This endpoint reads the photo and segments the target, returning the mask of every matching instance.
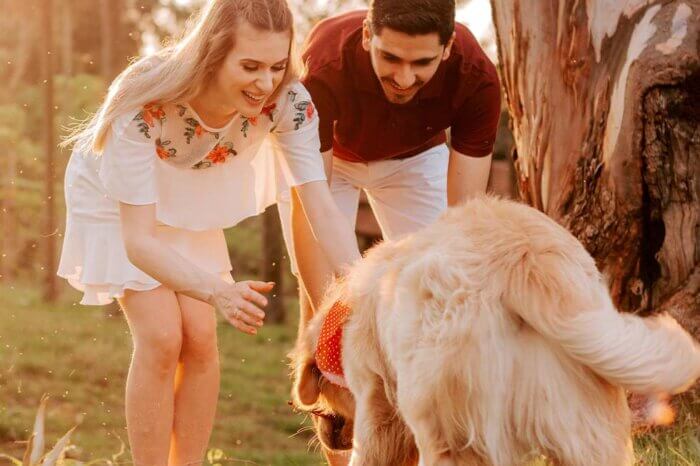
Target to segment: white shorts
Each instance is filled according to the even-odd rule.
[[[443,143],[415,156],[403,159],[393,159],[364,163],[356,163],[334,158],[331,177],[331,192],[341,212],[355,228],[361,189],[365,191],[371,208],[377,220],[385,239],[395,239],[418,230],[436,220],[447,209],[447,171],[449,159],[449,149]],[[293,274],[297,272],[291,237],[291,210],[289,190],[283,190],[278,201],[278,206],[284,238],[290,256]]]

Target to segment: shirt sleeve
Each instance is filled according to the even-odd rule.
[[[319,122],[319,126],[320,148],[321,152],[325,152],[333,148],[333,134],[334,124],[338,117],[338,106],[331,90],[323,81],[313,76],[309,75],[302,79],[303,84],[309,92],[317,110]]]
[[[474,157],[483,157],[492,153],[495,141],[501,109],[501,97],[500,86],[497,78],[482,84],[465,102],[458,111],[451,127],[451,145],[457,152]]]
[[[294,83],[280,100],[282,107],[277,125],[272,132],[272,142],[279,155],[281,170],[289,186],[296,186],[313,181],[325,180],[326,178],[320,150],[319,135],[318,131],[319,120],[315,107],[307,90],[299,83]]]
[[[156,158],[160,151],[167,151],[167,140],[164,145],[160,140],[161,126],[160,118],[162,111],[158,108],[147,107],[138,112],[133,112],[119,117],[113,122],[109,136],[102,155],[99,174],[100,179],[109,197],[127,204],[138,205],[154,204],[157,200],[157,192],[155,170]]]

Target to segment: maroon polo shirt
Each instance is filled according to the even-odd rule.
[[[362,24],[367,11],[355,11],[330,18],[318,23],[310,33],[302,53],[305,69],[302,81],[309,91],[318,111],[320,122],[321,151],[332,149],[335,156],[351,162],[363,162],[394,158],[411,157],[446,141],[446,129],[451,128],[451,145],[457,152],[476,157],[487,156],[492,152],[500,113],[500,88],[496,69],[481,48],[478,42],[464,25],[456,24],[456,39],[449,58],[440,64],[435,75],[419,91],[409,103],[393,104],[387,100],[372,67],[369,53],[362,48]]]

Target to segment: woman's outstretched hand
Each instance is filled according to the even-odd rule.
[[[261,293],[269,293],[276,283],[271,282],[249,281],[242,281],[231,284],[227,283],[218,286],[215,290],[212,299],[212,303],[221,313],[228,322],[240,331],[253,335],[257,334],[257,329],[263,325],[265,314],[262,308],[268,305],[268,299]]]

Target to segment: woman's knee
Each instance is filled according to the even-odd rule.
[[[182,359],[191,363],[206,365],[218,363],[217,330],[216,317],[212,310],[211,314],[202,314],[199,319],[183,319]]]
[[[135,292],[129,291],[120,302],[126,315],[131,332],[134,345],[134,357],[137,362],[142,362],[150,366],[155,370],[170,371],[176,367],[180,355],[182,344],[182,323],[179,306],[175,293],[162,286],[153,290]]]
[[[142,329],[134,335],[134,352],[135,358],[140,358],[145,363],[152,366],[154,370],[169,372],[175,369],[179,360],[182,348],[182,332],[181,328],[173,326],[169,327],[164,327],[146,330]]]

